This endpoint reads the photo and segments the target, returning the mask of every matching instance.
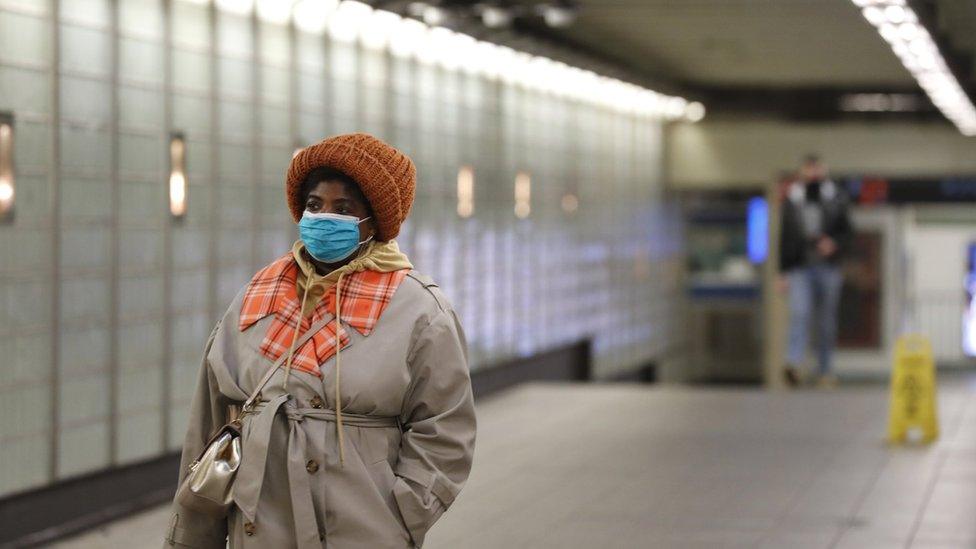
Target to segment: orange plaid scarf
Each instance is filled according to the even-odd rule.
[[[332,286],[308,317],[302,317],[300,310],[301,304],[296,292],[296,282],[299,269],[291,251],[264,268],[253,277],[245,292],[239,318],[239,329],[243,331],[259,320],[271,314],[275,316],[259,349],[262,354],[273,362],[289,349],[297,327],[301,334],[317,321],[335,311],[336,284]],[[368,336],[374,328],[380,316],[407,273],[407,268],[388,272],[367,270],[346,274],[341,281],[342,308],[341,313],[342,321],[354,328],[364,336]],[[300,348],[294,351],[292,367],[322,377],[318,366],[336,354],[336,338],[339,337],[340,349],[348,345],[349,337],[344,328],[333,319]]]

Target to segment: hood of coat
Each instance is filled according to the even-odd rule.
[[[307,290],[316,290],[309,293],[310,299],[306,300],[303,309],[303,314],[308,315],[314,310],[320,300],[336,282],[341,275],[368,270],[380,272],[390,272],[414,267],[407,256],[400,250],[395,240],[385,241],[372,241],[367,244],[357,257],[347,264],[324,275],[319,274],[307,253],[303,242],[299,239],[293,244],[292,253],[299,268],[296,284],[297,294],[304,296]]]

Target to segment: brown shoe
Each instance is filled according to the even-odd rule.
[[[787,385],[791,387],[797,387],[800,383],[800,378],[799,373],[797,369],[791,366],[786,366],[784,370]]]

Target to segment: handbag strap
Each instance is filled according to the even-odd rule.
[[[242,407],[242,415],[250,411],[253,402],[263,388],[271,378],[274,372],[281,367],[284,362],[287,358],[288,353],[282,353],[271,368],[266,372],[248,399]],[[310,327],[297,341],[295,345],[295,349],[299,349],[316,333],[326,326],[332,319],[326,317],[321,319]]]

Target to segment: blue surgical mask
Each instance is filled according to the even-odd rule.
[[[354,253],[360,246],[370,240],[372,236],[361,242],[359,240],[359,229],[358,225],[370,217],[359,219],[353,216],[330,213],[313,213],[305,210],[299,224],[299,235],[310,255],[317,260],[327,263],[334,263],[344,260]]]

